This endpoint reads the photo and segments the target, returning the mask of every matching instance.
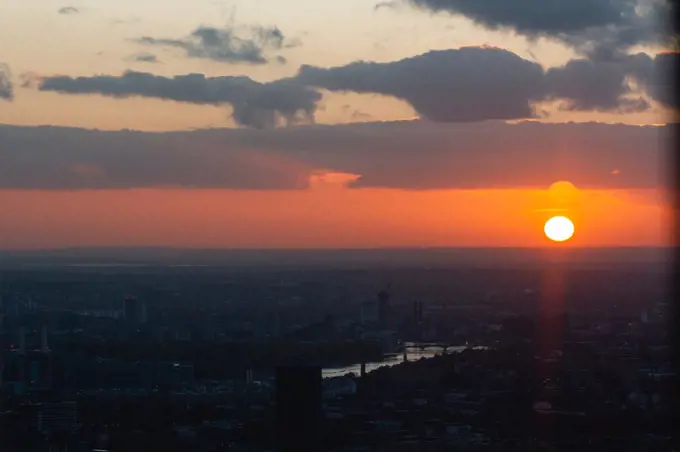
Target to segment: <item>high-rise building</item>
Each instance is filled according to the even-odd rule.
[[[322,432],[322,394],[323,390],[321,368],[317,366],[288,366],[277,368],[276,377],[276,424],[278,452],[317,452],[321,450]]]
[[[423,321],[423,302],[421,301],[414,301],[413,306],[413,313],[414,323],[418,323]]]
[[[146,323],[146,319],[147,315],[146,310],[146,304],[134,297],[127,296],[124,300],[123,309],[123,313],[125,322],[131,325],[138,325]]]

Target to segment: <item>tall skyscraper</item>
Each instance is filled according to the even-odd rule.
[[[322,379],[321,368],[317,366],[287,366],[277,368],[276,379],[276,414],[277,450],[281,452],[318,452],[322,450],[321,446],[323,425],[322,420]]]
[[[378,295],[378,316],[379,322],[382,328],[386,328],[389,326],[390,310],[390,300],[389,285],[388,289],[380,291]]]
[[[417,323],[423,321],[423,302],[421,301],[414,301],[413,306],[413,314],[414,322]]]

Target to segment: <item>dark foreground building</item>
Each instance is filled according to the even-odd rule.
[[[322,439],[322,383],[321,368],[313,366],[287,366],[289,367],[278,367],[276,377],[276,418],[277,448],[279,452],[319,452]]]

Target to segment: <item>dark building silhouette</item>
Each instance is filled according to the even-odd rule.
[[[145,303],[138,300],[137,298],[128,296],[124,300],[124,306],[123,313],[125,321],[128,325],[140,325],[146,322],[146,307]]]
[[[41,353],[46,354],[50,352],[48,341],[48,330],[47,326],[43,325],[41,328],[41,332],[40,351]]]
[[[19,327],[16,339],[17,345],[13,341],[10,345],[11,349],[2,358],[3,362],[0,366],[0,388],[7,392],[18,394],[23,394],[29,390],[52,388],[52,374],[53,364],[48,344],[47,327],[43,325],[40,329],[40,345],[31,346],[27,345],[27,332],[25,327]]]
[[[26,355],[16,351],[11,351],[4,356],[4,360],[2,372],[2,384],[1,389],[5,392],[17,394],[22,394],[26,389],[27,365]]]
[[[322,430],[322,383],[321,368],[317,366],[287,366],[277,368],[276,377],[276,419],[277,451],[282,452],[317,452],[321,450]]]
[[[414,301],[413,307],[413,311],[414,321],[416,324],[423,321],[423,305],[422,301]]]
[[[389,286],[387,290],[383,290],[378,293],[378,319],[381,327],[385,328],[389,326],[390,310],[390,299]]]

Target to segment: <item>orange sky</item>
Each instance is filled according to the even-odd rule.
[[[234,180],[237,187],[243,173],[253,170],[253,185],[266,185],[270,178],[305,180],[307,174],[323,168],[360,173],[367,186],[441,187],[454,169],[459,171],[451,180],[508,174],[527,175],[526,184],[543,183],[554,176],[603,182],[603,186],[636,186],[657,168],[656,143],[649,142],[649,159],[637,160],[631,148],[646,149],[647,143],[611,135],[631,146],[601,146],[602,141],[548,134],[541,147],[530,149],[531,137],[520,136],[512,152],[497,159],[496,150],[510,148],[506,140],[478,158],[469,149],[485,149],[487,130],[470,141],[455,141],[456,131],[445,134],[405,124],[415,138],[409,142],[408,134],[379,126],[300,136],[300,143],[291,135],[206,134],[205,142],[183,135],[174,147],[155,139],[138,155],[123,154],[119,161],[110,156],[129,142],[71,131],[51,132],[43,143],[38,133],[7,131],[0,143],[0,163],[6,187],[54,188],[48,191],[0,188],[0,249],[84,246],[129,246],[323,248],[419,246],[554,246],[543,235],[543,223],[552,215],[567,215],[575,221],[576,235],[566,246],[636,246],[667,244],[671,214],[659,190],[583,190],[569,193],[566,200],[546,190],[513,189],[447,190],[348,189],[344,176],[315,180],[307,190],[236,190],[152,189],[60,191],[103,169],[99,177],[111,187],[155,187],[207,174],[211,181]],[[5,63],[15,89],[0,105],[0,125],[49,125],[103,130],[184,131],[199,128],[237,127],[230,105],[198,105],[146,97],[114,98],[97,95],[70,95],[37,89],[26,81],[42,76],[117,77],[130,69],[166,78],[198,73],[206,77],[237,76],[264,83],[296,76],[303,64],[319,68],[345,67],[353,62],[392,63],[431,53],[469,46],[500,47],[548,70],[585,56],[565,40],[522,34],[521,27],[486,26],[461,14],[432,13],[404,2],[373,2],[346,0],[339,2],[260,0],[256,1],[206,2],[198,7],[188,0],[116,0],[74,6],[76,14],[59,14],[60,6],[49,0],[0,0],[0,70]],[[214,27],[236,33],[255,25],[280,29],[289,44],[266,57],[284,56],[287,64],[246,64],[194,57],[178,48],[141,45],[139,37],[185,41],[197,27]],[[320,90],[323,98],[318,102],[315,121],[319,125],[406,120],[420,117],[415,101],[390,89],[357,92]],[[597,122],[636,125],[667,123],[670,111],[634,82],[629,95],[649,100],[650,109],[570,109],[559,96],[534,104],[542,122]],[[626,51],[654,55],[662,50],[661,44],[644,41]],[[159,57],[155,64],[134,59],[142,51]],[[600,79],[588,73],[578,93]],[[441,98],[425,91],[423,99]],[[615,185],[616,179],[625,179],[629,185]],[[556,152],[552,161],[543,148]]]
[[[537,246],[549,245],[542,232],[543,223],[563,204],[546,190],[484,190],[410,191],[374,189],[349,189],[332,186],[296,191],[160,190],[84,191],[80,192],[0,191],[0,204],[6,214],[0,215],[0,248],[43,248],[67,246],[132,246],[317,248],[416,246]],[[628,191],[581,191],[569,201],[568,214],[576,223],[576,234],[570,242],[570,246],[645,246],[666,244],[669,213],[658,193],[652,190]]]

